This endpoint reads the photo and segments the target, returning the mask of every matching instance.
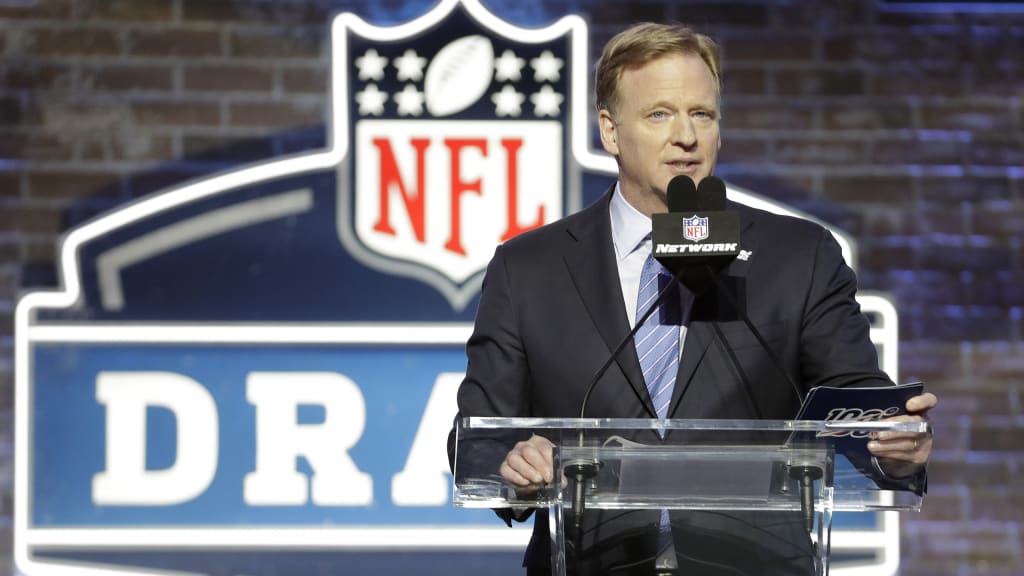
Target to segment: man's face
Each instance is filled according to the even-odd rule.
[[[636,68],[626,69],[621,76],[618,87],[619,102],[617,111],[600,110],[599,121],[603,148],[618,158],[619,176],[624,196],[634,207],[648,215],[667,210],[666,190],[670,179],[681,174],[689,175],[696,183],[713,172],[720,146],[718,93],[715,80],[710,70],[699,56],[691,54],[674,54],[661,57]]]

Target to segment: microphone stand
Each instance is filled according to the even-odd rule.
[[[789,465],[789,478],[799,481],[802,517],[805,528],[810,535],[813,531],[814,509],[813,482],[823,476],[822,468],[806,464]],[[705,269],[721,292],[726,298],[764,350],[773,365],[792,387],[801,403],[805,398],[797,385],[782,368],[776,355],[771,351],[763,337],[750,320],[746,313],[742,312],[730,290],[724,284],[719,277],[718,273],[709,265],[705,263]]]
[[[585,507],[585,494],[586,482],[597,475],[601,462],[596,459],[580,459],[568,462],[564,468],[565,475],[573,479],[573,519],[575,556],[578,569],[582,548],[583,522]],[[673,274],[672,279],[658,294],[654,302],[635,323],[633,327],[595,374],[582,399],[579,416],[582,420],[591,394],[597,383],[622,351],[633,339],[640,328],[680,282],[685,268],[681,268]],[[582,429],[578,432],[578,448],[584,448],[584,433]]]

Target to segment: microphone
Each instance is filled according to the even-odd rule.
[[[692,179],[684,175],[680,175],[673,178],[669,183],[667,189],[667,205],[669,213],[678,213],[694,211],[698,210],[698,190]]]
[[[686,270],[682,281],[695,294],[702,292],[708,287],[706,270],[718,271],[738,256],[740,249],[739,217],[737,213],[725,209],[725,185],[719,178],[712,176],[705,177],[697,188],[688,176],[680,175],[670,181],[667,193],[669,212],[652,215],[652,248],[655,258],[673,273]]]

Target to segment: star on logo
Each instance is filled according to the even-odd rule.
[[[495,79],[498,82],[511,81],[519,81],[521,78],[521,71],[525,64],[525,60],[516,56],[512,50],[505,50],[500,57],[495,60],[495,68],[496,72]]]
[[[423,78],[423,70],[427,63],[427,59],[423,57],[419,57],[414,49],[407,49],[402,55],[394,59],[394,66],[397,71],[397,79],[400,81],[405,80],[418,81]]]
[[[744,261],[748,261],[750,257],[751,257],[753,253],[752,251],[744,250],[740,250],[740,252],[738,256],[737,255],[737,259]]]
[[[555,57],[551,51],[545,50],[539,57],[530,60],[531,67],[534,69],[534,79],[538,82],[548,81],[553,82],[558,81],[560,74],[560,70],[563,66],[563,61]]]
[[[493,94],[491,98],[495,105],[495,112],[497,116],[521,116],[521,106],[525,98],[523,94],[516,91],[513,86],[506,84],[500,92]]]
[[[355,62],[360,71],[358,76],[360,80],[369,80],[380,81],[384,76],[384,72],[388,59],[382,56],[374,49],[370,49],[361,57],[357,58]]]
[[[412,84],[407,84],[402,91],[394,95],[394,99],[397,104],[399,115],[407,115],[418,116],[423,113],[424,98],[424,94],[416,89]]]
[[[355,94],[355,99],[359,104],[359,113],[363,115],[374,115],[378,116],[384,113],[384,104],[388,98],[388,94],[379,90],[375,84],[368,84],[366,89]]]
[[[544,85],[539,92],[535,93],[530,96],[530,100],[534,105],[534,111],[537,116],[558,116],[560,109],[560,105],[564,99],[564,96],[554,91],[550,85]]]

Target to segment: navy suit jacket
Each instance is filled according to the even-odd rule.
[[[594,375],[629,331],[612,241],[609,210],[611,191],[594,204],[573,215],[517,237],[498,247],[486,272],[473,333],[467,344],[468,369],[458,394],[459,416],[497,416],[576,417]],[[839,245],[827,230],[806,220],[781,216],[734,203],[729,206],[740,214],[741,248],[749,254],[745,260],[735,260],[723,272],[722,279],[778,358],[781,367],[803,392],[815,386],[883,385],[892,383],[879,368],[876,352],[869,338],[869,325],[855,300],[856,278],[842,257]],[[669,412],[670,418],[793,418],[799,407],[797,392],[773,363],[725,296],[714,286],[695,297]],[[626,346],[595,386],[584,415],[591,417],[656,418],[633,345]],[[526,563],[537,567],[548,564],[546,514],[539,514]]]

